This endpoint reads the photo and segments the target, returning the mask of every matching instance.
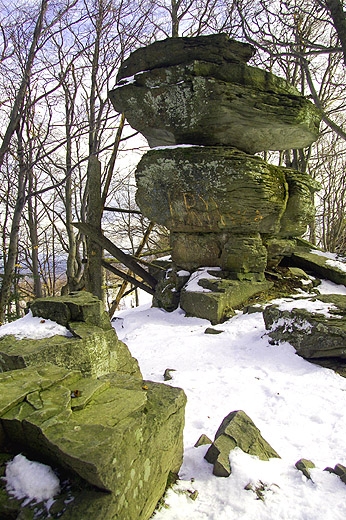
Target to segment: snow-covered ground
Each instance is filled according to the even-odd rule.
[[[168,491],[164,507],[155,514],[154,520],[344,520],[346,516],[346,487],[336,475],[323,471],[326,466],[346,465],[346,380],[332,371],[309,363],[296,355],[290,344],[269,345],[261,313],[239,314],[215,328],[224,331],[216,335],[205,334],[205,329],[211,325],[207,320],[186,317],[181,310],[168,313],[145,304],[138,308],[118,312],[114,322],[119,338],[126,342],[132,354],[138,359],[144,378],[163,383],[163,374],[168,367],[174,379],[164,384],[182,387],[187,394],[184,459],[178,483]],[[212,466],[205,461],[204,456],[208,446],[193,447],[203,432],[212,439],[223,418],[233,410],[243,410],[250,416],[265,438],[280,455],[282,459],[273,459],[267,462],[260,461],[236,449],[231,454],[232,475],[226,479],[212,475]],[[299,458],[311,459],[317,467],[311,471],[312,480],[308,480],[294,467]],[[324,281],[320,292],[346,294],[346,288]],[[18,334],[22,326],[29,330],[29,321],[34,318],[27,317],[15,324]],[[264,500],[259,500],[255,492],[244,487],[262,487]],[[45,323],[39,323],[40,328],[44,329]],[[306,298],[305,304],[308,308],[310,303]]]
[[[170,313],[146,306],[117,313],[122,320],[115,321],[119,338],[126,342],[132,353],[139,361],[144,378],[162,383],[165,369],[170,368],[173,379],[165,384],[182,387],[187,395],[184,462],[180,472],[180,480],[166,495],[166,506],[155,514],[154,520],[284,520],[344,520],[346,516],[346,487],[337,476],[323,470],[338,463],[346,465],[346,380],[332,371],[312,364],[297,356],[289,344],[269,345],[261,313],[239,314],[214,328],[223,330],[223,334],[211,335],[203,333],[210,324],[207,320],[186,317],[181,310]],[[209,446],[193,447],[203,432],[212,439],[223,418],[233,410],[243,410],[250,416],[265,438],[282,458],[263,462],[235,449],[231,454],[232,475],[226,479],[212,475],[213,467],[205,461],[204,455]],[[312,482],[294,467],[299,458],[311,459],[317,467],[312,470]],[[346,293],[345,287],[323,281],[320,291],[326,293]],[[264,488],[264,500],[259,500],[255,492],[244,488],[250,483]],[[304,305],[309,308],[310,302],[306,300]]]

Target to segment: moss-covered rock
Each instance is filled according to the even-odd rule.
[[[205,36],[176,38],[170,38],[158,41],[152,44],[134,51],[121,65],[118,72],[117,81],[124,79],[137,73],[143,71],[191,62],[191,60],[203,60],[210,63],[216,64],[246,62],[254,55],[255,51],[254,46],[231,39],[225,34],[220,33]]]
[[[190,288],[188,284],[181,290],[180,304],[182,309],[190,316],[194,316],[210,320],[212,324],[221,323],[234,314],[236,309],[244,305],[247,300],[254,295],[268,290],[273,285],[265,280],[259,281],[254,279],[246,281],[216,278],[212,279],[206,277],[205,280],[201,277],[196,288]]]
[[[54,336],[50,338],[36,339],[17,339],[13,336],[4,336],[0,338],[0,371],[17,370],[32,365],[37,366],[48,362],[72,370],[80,370],[87,376],[97,377],[113,371],[124,372],[141,377],[139,367],[136,359],[132,357],[126,345],[118,339],[114,329],[105,330],[95,326],[79,322],[74,324],[70,322],[70,326],[76,335],[71,338],[60,336]]]
[[[0,423],[4,433],[1,441],[0,450],[9,444],[22,450],[32,458],[47,463],[81,479],[81,490],[60,515],[64,519],[92,518],[99,520],[132,518],[148,520],[164,491],[169,473],[178,471],[182,461],[185,396],[182,390],[164,385],[141,381],[128,375],[109,374],[98,381],[86,378],[78,371],[73,372],[51,365],[44,365],[0,374]]]
[[[285,210],[288,196],[288,188],[285,178],[285,168],[269,165],[259,157],[251,156],[233,148],[215,147],[185,147],[161,150],[152,150],[143,156],[137,167],[136,176],[138,190],[136,196],[137,202],[145,216],[175,232],[198,233],[229,231],[237,234],[268,233],[279,231],[280,219]]]
[[[307,271],[340,285],[346,285],[346,262],[341,259],[337,261],[330,258],[327,254],[323,254],[323,251],[314,250],[311,244],[311,248],[303,246],[296,248],[290,259],[291,263],[306,270]]]
[[[229,459],[230,451],[237,447],[246,453],[257,457],[261,460],[268,460],[271,458],[281,458],[277,453],[262,436],[260,431],[244,411],[234,411],[225,417],[222,422],[215,435],[214,441],[206,453],[205,458],[208,462],[214,465],[213,473],[217,476],[228,477],[231,473],[231,467]]]
[[[110,320],[104,308],[102,301],[90,293],[85,291],[79,291],[67,295],[41,298],[36,299],[31,303],[30,308],[33,316],[41,317],[46,319],[50,319],[66,327],[71,322],[82,322],[99,327],[106,330],[111,329]]]
[[[60,336],[56,335],[50,338],[34,339],[17,339],[11,335],[0,337],[0,371],[14,370],[34,365],[38,366],[42,364],[49,363],[72,370],[81,370],[85,376],[98,377],[114,371],[129,374],[141,378],[140,370],[136,359],[132,357],[126,345],[120,341],[110,323],[110,319],[104,310],[102,302],[88,292],[81,292],[66,296],[42,298],[34,301],[31,305],[31,310],[35,316],[53,320],[65,326],[71,331],[72,337]]]
[[[124,64],[120,71],[116,88],[110,92],[110,98],[117,111],[125,113],[130,124],[147,138],[151,147],[186,143],[193,144],[233,146],[250,153],[273,149],[302,148],[312,143],[317,137],[321,115],[317,108],[283,79],[257,68],[247,66],[245,62],[251,55],[243,44],[229,40],[223,35],[213,35],[199,38],[170,39],[136,51]],[[192,51],[186,52],[187,45]],[[160,58],[160,47],[163,52]]]
[[[286,306],[270,305],[264,309],[263,314],[268,334],[273,341],[277,342],[288,341],[296,350],[297,354],[307,359],[321,359],[335,358],[345,363],[346,357],[346,295],[322,295],[310,300],[309,310],[291,302],[289,310]]]

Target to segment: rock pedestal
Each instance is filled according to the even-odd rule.
[[[292,86],[282,79],[246,64],[255,51],[252,47],[230,39],[224,34],[192,38],[171,38],[136,51],[121,65],[115,89],[110,92],[110,98],[117,111],[124,112],[130,124],[144,135],[153,149],[143,156],[136,170],[137,192],[136,200],[144,216],[170,229],[173,269],[193,272],[200,267],[218,267],[222,271],[221,278],[253,283],[252,294],[263,290],[265,267],[276,265],[284,255],[292,252],[295,244],[294,237],[301,236],[314,215],[311,195],[319,186],[307,175],[287,168],[271,165],[253,154],[260,151],[307,147],[317,138],[320,119],[320,112]],[[231,286],[225,303],[219,303],[219,314],[223,320],[234,305]]]

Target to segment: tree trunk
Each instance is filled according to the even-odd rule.
[[[11,291],[17,260],[20,223],[25,205],[26,201],[26,196],[27,174],[23,158],[22,133],[21,129],[17,131],[18,137],[18,157],[19,161],[18,184],[16,202],[13,215],[8,250],[0,292],[0,324],[4,323],[6,315],[6,308],[10,299]]]
[[[330,13],[336,31],[341,45],[344,58],[344,62],[346,66],[346,16],[341,0],[325,0],[326,5]]]
[[[87,225],[93,229],[93,236],[96,234],[102,236],[101,225],[102,210],[103,208],[101,198],[101,166],[99,161],[96,156],[92,155],[89,157],[87,176],[88,190],[87,217]],[[85,289],[99,298],[103,300],[103,282],[102,259],[102,253],[103,249],[99,242],[96,242],[93,237],[87,234],[87,262],[85,272]]]
[[[34,283],[34,295],[36,299],[42,297],[42,288],[40,272],[38,248],[38,235],[37,230],[38,226],[36,208],[36,204],[30,196],[28,199],[28,223],[31,245],[32,266],[32,270]],[[29,181],[29,192],[33,191],[33,173],[32,168],[28,171]]]

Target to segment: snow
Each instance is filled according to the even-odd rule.
[[[320,285],[319,285],[317,289],[318,289],[319,293],[324,294],[341,294],[346,295],[346,287],[343,285],[336,284],[333,282],[326,280],[322,280]]]
[[[9,494],[20,500],[24,498],[23,506],[33,500],[37,502],[47,501],[47,509],[51,504],[52,500],[60,491],[60,483],[58,478],[50,467],[44,464],[29,460],[24,456],[18,453],[13,460],[7,463],[5,476],[6,484],[6,488]]]
[[[319,300],[306,298],[304,299],[291,299],[273,300],[272,304],[278,303],[278,307],[283,311],[290,311],[293,309],[305,309],[310,312],[317,314],[321,314],[329,318],[338,316],[334,313],[329,312],[332,311],[338,311],[337,307],[332,303],[319,301]]]
[[[214,327],[223,333],[215,335],[205,334],[205,329],[211,326],[208,320],[186,317],[181,309],[168,313],[147,303],[137,308],[117,312],[113,324],[119,336],[128,346],[132,354],[138,359],[144,378],[183,388],[187,396],[186,419],[184,434],[184,458],[177,483],[167,493],[165,499],[166,505],[155,513],[153,520],[274,520],[343,520],[346,516],[346,486],[337,476],[323,470],[328,466],[334,467],[338,463],[346,465],[345,435],[346,427],[346,380],[331,370],[310,363],[296,355],[293,347],[285,342],[278,346],[269,344],[261,312],[244,315],[241,311],[227,321]],[[280,455],[280,459],[261,461],[236,449],[230,455],[232,474],[227,479],[212,475],[212,466],[205,461],[204,456],[209,446],[193,447],[203,432],[212,439],[223,418],[233,410],[244,410],[260,430],[263,436]],[[311,459],[317,467],[311,471],[312,480],[308,480],[294,467],[299,458]],[[28,467],[20,471],[20,477],[29,485],[38,480],[46,486],[46,476],[34,480]],[[319,287],[320,291],[344,293],[346,287],[324,282]],[[22,327],[28,328],[33,317],[29,317],[24,321],[18,320],[14,326],[19,334]],[[309,307],[312,303],[309,298],[294,298],[294,304]],[[172,369],[172,380],[164,382],[163,374],[167,368]],[[277,300],[280,305],[293,305],[293,299]],[[255,488],[260,488],[263,496],[259,500]]]
[[[199,284],[200,279],[209,279],[218,280],[218,277],[210,273],[210,271],[215,272],[213,271],[218,271],[222,270],[218,267],[202,267],[195,271],[190,277],[188,281],[185,286],[185,290],[192,292],[211,292],[210,289],[204,288]]]
[[[153,147],[152,150],[164,150],[168,149],[187,148],[196,147],[200,148],[205,146],[202,145],[188,144],[177,144],[173,145],[165,145]]]
[[[261,312],[246,315],[240,312],[230,320],[214,327],[224,332],[217,335],[203,334],[211,322],[196,318],[187,318],[180,309],[170,313],[147,306],[118,313],[123,322],[117,333],[138,360],[145,379],[162,382],[165,369],[171,367],[173,379],[164,384],[182,387],[187,395],[186,422],[184,433],[184,458],[179,481],[168,492],[165,499],[166,506],[154,514],[154,520],[272,520],[276,518],[291,520],[342,520],[346,514],[346,487],[337,476],[323,470],[328,466],[334,467],[337,463],[346,464],[346,455],[344,439],[346,428],[346,412],[345,405],[346,379],[329,370],[310,363],[296,355],[293,347],[286,343],[275,346],[269,344]],[[280,455],[281,459],[261,461],[236,449],[231,454],[232,475],[227,478],[214,477],[211,466],[203,458],[209,446],[193,447],[202,433],[213,439],[216,431],[225,416],[233,410],[244,410],[256,424],[263,436]],[[294,467],[299,458],[311,459],[317,467],[311,471],[312,482]],[[294,300],[294,304],[314,309],[314,303],[305,298]],[[344,287],[325,282],[322,287],[334,288],[334,292],[344,293]],[[255,492],[256,486],[263,487],[263,500],[259,500]],[[281,301],[283,305],[294,305],[287,299]]]
[[[72,333],[65,327],[56,323],[56,322],[38,317],[33,317],[33,316],[30,310],[24,317],[12,322],[5,324],[0,327],[0,337],[8,335],[14,335],[18,339],[36,339],[49,338],[55,335],[60,335],[68,337],[72,337]]]
[[[335,268],[340,270],[344,272],[346,272],[346,266],[345,262],[340,261],[336,260],[332,260],[330,259],[326,261],[326,265],[328,265]]]

